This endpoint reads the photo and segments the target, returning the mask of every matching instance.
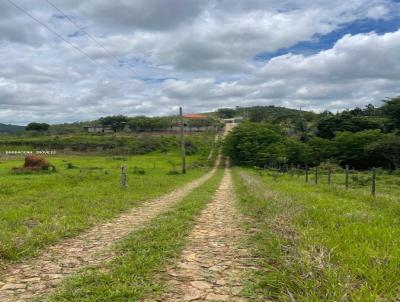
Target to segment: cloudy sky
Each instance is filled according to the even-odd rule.
[[[334,111],[372,103],[378,105],[383,98],[400,95],[400,0],[394,0],[126,0],[0,0],[0,122],[23,124],[34,121],[56,123],[88,120],[111,114],[140,115],[163,115],[175,113],[178,106],[184,106],[186,112],[201,112],[223,107],[258,105],[272,105],[321,111],[326,109]]]

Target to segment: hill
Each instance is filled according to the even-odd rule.
[[[0,133],[12,134],[16,134],[21,133],[23,132],[25,127],[24,126],[12,125],[8,124],[4,124],[0,123]]]

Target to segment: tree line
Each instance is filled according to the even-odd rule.
[[[317,166],[324,162],[334,163],[343,166],[348,165],[357,169],[368,169],[374,167],[381,167],[389,169],[400,169],[400,97],[385,100],[382,106],[377,108],[372,105],[368,105],[363,108],[357,108],[334,114],[330,112],[303,116],[302,111],[291,111],[281,115],[277,114],[272,118],[270,114],[264,118],[258,111],[257,120],[253,120],[250,108],[247,121],[235,128],[225,140],[224,151],[232,160],[236,164],[262,167],[269,164],[280,164]]]
[[[84,125],[99,125],[105,127],[110,128],[116,132],[126,129],[133,132],[167,131],[173,126],[177,125],[177,117],[172,116],[160,117],[154,117],[140,116],[130,117],[122,115],[115,115],[111,116],[106,116],[90,122],[82,122],[70,123],[55,125],[50,125],[46,123],[41,123],[33,122],[27,125],[24,130],[39,133],[44,133],[48,132],[56,134],[66,134],[84,132]],[[217,119],[210,117],[206,119],[191,120],[185,122],[188,126],[195,127],[222,126],[222,125]]]
[[[129,117],[121,115],[114,116],[109,116],[101,118],[98,121],[102,126],[111,128],[115,131],[120,131],[126,128],[134,132],[155,131],[163,131],[167,130],[171,128],[171,126],[177,125],[177,117],[173,117],[169,116],[165,117],[149,117],[143,116]],[[186,121],[186,125],[187,124],[193,127],[198,127],[218,125],[220,124],[218,121],[210,117],[211,118],[203,119]]]

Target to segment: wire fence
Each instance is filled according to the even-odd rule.
[[[277,167],[269,166],[264,168],[269,171],[271,176],[277,180],[282,175],[286,175],[310,185],[324,185],[342,188],[346,190],[353,189],[360,189],[367,190],[372,196],[376,196],[378,194],[388,194],[393,195],[400,194],[400,171],[391,171],[375,168],[365,171],[360,171],[352,169],[348,166],[344,168],[338,167],[331,168],[321,167],[297,167],[286,165]]]

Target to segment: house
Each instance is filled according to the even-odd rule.
[[[84,129],[89,133],[114,133],[114,131],[113,129],[109,127],[105,127],[101,125],[87,125],[89,126],[84,126]]]

